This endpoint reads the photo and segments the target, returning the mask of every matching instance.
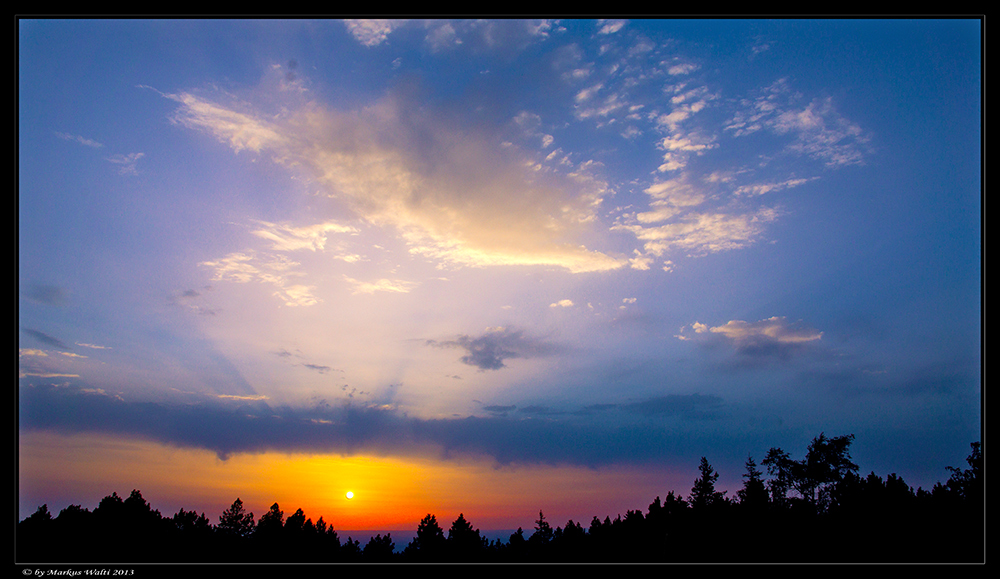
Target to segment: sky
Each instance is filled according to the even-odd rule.
[[[137,490],[166,516],[184,507],[216,519],[238,496],[259,517],[273,502],[344,529],[414,529],[427,512],[448,523],[461,512],[479,529],[531,528],[541,509],[553,526],[646,509],[657,495],[688,494],[705,455],[731,497],[740,486],[745,461],[778,446],[799,459],[814,436],[855,434],[851,454],[861,473],[898,474],[916,489],[944,481],[982,435],[982,31],[979,19],[723,20],[70,20],[21,18],[18,22],[18,518],[45,504],[53,514],[73,503],[92,509],[106,495]]]

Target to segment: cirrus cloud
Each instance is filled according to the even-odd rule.
[[[412,253],[457,265],[473,266],[522,265],[556,266],[575,272],[604,271],[625,267],[628,259],[588,249],[578,239],[594,230],[592,223],[605,192],[601,183],[578,174],[562,177],[534,172],[519,154],[487,136],[454,127],[410,104],[405,96],[393,95],[359,111],[334,111],[311,101],[287,102],[280,115],[268,115],[242,102],[224,105],[190,93],[166,96],[181,104],[174,119],[183,126],[209,133],[236,151],[268,152],[276,162],[306,175],[327,197],[339,200],[362,219],[376,226],[394,228],[409,245]],[[288,226],[281,232],[270,226],[256,234],[280,244],[314,244],[327,229],[305,233]]]

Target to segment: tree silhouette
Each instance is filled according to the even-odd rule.
[[[263,536],[279,536],[284,526],[284,517],[283,513],[280,509],[278,503],[274,503],[270,508],[268,512],[262,515],[256,525],[256,534]]]
[[[820,512],[827,510],[830,500],[830,493],[833,487],[844,479],[845,475],[856,472],[859,467],[850,460],[849,448],[854,438],[854,434],[830,438],[826,438],[822,432],[808,447],[805,460],[801,463],[797,488],[801,495]]]
[[[465,561],[473,560],[480,556],[488,543],[472,525],[464,518],[464,514],[460,513],[459,517],[454,521],[448,533],[447,543],[453,559]]]
[[[748,456],[745,463],[746,473],[742,475],[745,480],[742,488],[737,491],[737,497],[740,505],[746,509],[759,510],[767,506],[769,499],[768,492],[762,477],[763,472],[759,470],[752,456]]]
[[[588,529],[570,519],[565,526],[553,529],[540,509],[530,540],[519,527],[506,544],[488,541],[461,513],[446,535],[432,513],[421,519],[416,537],[402,554],[395,554],[391,535],[377,534],[364,546],[349,537],[344,545],[333,528],[321,516],[315,524],[300,508],[286,519],[276,502],[256,523],[239,498],[220,515],[214,528],[205,514],[181,509],[171,518],[164,518],[134,489],[124,501],[116,492],[102,499],[93,512],[72,504],[53,517],[46,504],[17,524],[16,553],[19,562],[179,561],[192,562],[269,561],[292,562],[434,561],[449,562],[652,562],[976,562],[985,559],[985,512],[983,508],[982,444],[973,442],[967,468],[945,467],[952,476],[929,491],[912,489],[894,472],[884,479],[872,472],[862,479],[848,452],[853,436],[828,438],[822,433],[808,446],[804,460],[796,461],[779,448],[771,448],[763,462],[772,478],[766,483],[752,456],[746,458],[743,485],[732,502],[714,486],[720,476],[703,456],[688,502],[671,490],[662,502],[657,496],[646,513],[631,509],[613,519],[594,516]]]
[[[691,490],[690,501],[693,508],[698,509],[703,509],[721,505],[725,500],[724,496],[726,492],[715,491],[715,483],[719,476],[708,462],[706,457],[702,457],[701,462],[699,467],[700,477],[694,481],[694,485]]]
[[[539,518],[535,522],[534,533],[529,537],[529,542],[540,545],[548,544],[553,539],[553,531],[550,525],[546,520],[542,511],[540,509],[539,514]]]
[[[237,498],[229,508],[220,515],[219,519],[219,523],[216,528],[222,535],[231,537],[240,538],[248,537],[253,534],[255,527],[254,516],[252,512],[246,512],[240,498]]]
[[[971,443],[972,450],[966,461],[971,468],[965,470],[955,467],[946,467],[952,474],[946,484],[947,488],[957,496],[964,501],[978,501],[982,499],[982,482],[981,473],[983,460],[981,442]]]
[[[403,552],[407,558],[419,561],[428,561],[440,559],[443,555],[446,544],[444,533],[437,521],[435,515],[428,513],[419,523],[416,536]]]
[[[794,489],[811,512],[823,512],[829,509],[833,490],[848,474],[857,472],[858,466],[851,461],[849,448],[854,438],[854,434],[828,438],[822,433],[808,445],[805,460],[793,461],[787,453],[777,448],[771,448],[763,462],[772,476],[770,483],[773,501],[780,506],[785,506],[787,501],[786,492]]]
[[[392,560],[394,553],[394,544],[389,533],[384,536],[377,534],[370,539],[363,549],[363,557],[365,561],[374,562],[388,562]]]

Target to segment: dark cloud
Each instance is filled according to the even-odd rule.
[[[27,298],[37,303],[56,306],[60,306],[64,304],[68,296],[67,291],[58,286],[41,284],[33,284],[25,294]]]
[[[703,418],[711,416],[722,406],[722,399],[716,396],[696,394],[689,395],[667,395],[648,399],[621,406],[623,410],[644,415],[668,415],[673,416],[678,415],[688,418]]]
[[[72,349],[60,340],[54,337],[37,330],[24,328],[22,331],[48,346],[64,351],[69,351]]]
[[[314,364],[308,363],[303,364],[303,366],[312,370],[314,370],[322,374],[329,372],[332,368],[328,366]]]
[[[209,449],[224,458],[234,453],[271,451],[400,454],[425,452],[435,446],[444,457],[465,453],[489,456],[500,463],[569,464],[597,466],[619,463],[646,463],[689,453],[690,435],[648,422],[625,425],[596,425],[587,420],[568,417],[509,418],[501,412],[492,416],[426,420],[410,417],[383,406],[346,405],[332,406],[325,404],[308,409],[272,407],[262,400],[206,399],[200,404],[175,404],[127,401],[115,396],[96,394],[73,387],[25,386],[20,389],[19,427],[24,430],[54,430],[64,432],[97,432],[114,436],[135,436],[177,446]],[[514,410],[514,406],[494,406],[490,410]],[[699,406],[703,401],[695,400],[687,406]]]
[[[477,367],[481,370],[497,370],[504,367],[507,359],[530,358],[550,355],[559,351],[559,347],[546,341],[524,335],[523,331],[500,327],[488,329],[479,336],[461,335],[454,339],[445,341],[427,340],[428,345],[444,348],[462,348],[468,353],[459,359],[465,364]]]
[[[524,414],[545,415],[556,415],[565,414],[565,412],[545,406],[535,405],[529,405],[521,408],[517,411]]]

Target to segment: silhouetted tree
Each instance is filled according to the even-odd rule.
[[[725,491],[716,491],[715,487],[715,483],[719,476],[708,462],[706,457],[702,457],[701,462],[699,467],[700,477],[694,481],[694,485],[691,490],[690,501],[693,508],[698,509],[703,509],[717,506],[722,504],[724,500]]]
[[[460,513],[459,517],[454,521],[448,533],[447,544],[453,559],[465,561],[474,560],[480,556],[488,543],[472,525],[464,518],[464,514]]]
[[[239,538],[246,538],[253,534],[255,527],[254,513],[246,511],[240,498],[237,498],[231,506],[219,516],[219,523],[216,528],[218,532],[225,536]]]
[[[858,466],[851,461],[849,448],[854,438],[854,434],[830,438],[826,438],[822,432],[808,447],[805,459],[801,466],[797,488],[801,495],[820,512],[824,511],[828,508],[831,489],[849,473],[857,472]]]
[[[256,527],[256,534],[263,536],[278,536],[284,526],[284,517],[283,513],[280,509],[278,503],[273,503],[268,512],[262,515],[258,521]]]
[[[439,525],[434,514],[427,514],[419,523],[416,536],[403,552],[406,557],[413,560],[422,561],[438,560],[443,557],[446,541],[443,530]]]
[[[981,474],[983,461],[981,443],[975,442],[971,444],[972,450],[966,460],[970,468],[964,470],[956,467],[946,467],[952,474],[946,484],[947,488],[957,496],[964,501],[981,501],[983,488]]]
[[[553,537],[553,531],[550,525],[546,520],[542,511],[540,509],[539,514],[539,518],[535,522],[534,532],[530,537],[528,541],[535,544],[544,545],[550,542]]]
[[[506,549],[506,561],[519,562],[526,560],[528,554],[527,541],[524,536],[523,530],[520,526],[515,532],[510,535]]]
[[[172,518],[173,523],[177,531],[188,536],[197,536],[206,537],[212,533],[213,531],[210,521],[204,513],[199,515],[196,511],[185,511],[182,507]]]
[[[772,476],[770,483],[773,501],[779,506],[787,505],[787,491],[794,489],[813,512],[822,512],[828,509],[832,490],[839,483],[850,473],[856,472],[858,466],[851,461],[849,449],[855,435],[848,435],[828,438],[822,432],[818,437],[814,438],[807,449],[806,457],[801,461],[793,461],[788,454],[780,449],[771,448],[763,462]]]
[[[346,562],[356,562],[361,560],[362,556],[362,549],[358,540],[354,540],[349,536],[340,549],[340,560]]]
[[[762,462],[771,477],[768,483],[772,502],[779,507],[787,507],[787,493],[794,487],[796,463],[791,458],[789,454],[779,448],[771,448]]]
[[[745,463],[746,473],[742,475],[745,480],[742,488],[737,493],[740,505],[746,509],[757,511],[767,506],[769,499],[768,491],[762,477],[764,473],[756,468],[757,466],[752,456],[748,456]]]
[[[384,536],[377,534],[370,539],[363,549],[363,556],[366,561],[373,562],[388,562],[392,560],[394,552],[394,544],[389,533]]]

